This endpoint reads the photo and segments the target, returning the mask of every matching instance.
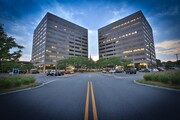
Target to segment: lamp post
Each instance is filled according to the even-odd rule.
[[[178,65],[178,56],[180,53],[176,53],[178,54],[173,54],[175,55],[177,60],[176,65],[177,67]]]
[[[177,62],[178,60],[178,54],[180,54],[180,53],[174,54],[176,56]]]
[[[134,50],[132,50],[133,56],[133,66],[135,69],[134,57]]]

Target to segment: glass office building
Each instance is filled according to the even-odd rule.
[[[68,21],[61,18],[50,13],[47,13],[41,21],[34,31],[33,38],[32,54],[32,58],[31,62],[36,66],[44,71],[48,69],[54,69],[58,60],[71,56],[79,56],[88,57],[88,30],[80,26]]]
[[[99,53],[99,58],[106,58],[114,56],[119,56],[123,58],[126,58],[132,61],[135,66],[143,65],[144,66],[149,67],[153,64],[155,64],[156,59],[154,43],[153,34],[152,29],[145,17],[141,11],[139,11],[119,20],[99,29],[98,30]]]

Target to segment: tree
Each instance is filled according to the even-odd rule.
[[[71,65],[72,66],[73,66],[78,70],[80,68],[86,68],[88,63],[88,59],[84,57],[79,56],[77,57],[69,57],[58,61],[57,64],[57,68],[62,69],[66,69],[67,67]]]
[[[102,68],[107,67],[108,61],[106,58],[100,58],[96,63],[96,65],[100,68]]]
[[[156,63],[157,67],[161,67],[162,65],[161,60],[157,59],[156,58]]]
[[[118,65],[125,67],[129,64],[132,63],[130,60],[121,58],[122,57],[114,56],[112,57],[107,58],[109,59],[105,58],[100,58],[96,63],[99,68],[103,68],[109,66],[110,66],[114,68],[117,64]]]
[[[3,62],[10,61],[18,61],[22,54],[21,55],[22,51],[21,49],[25,48],[24,47],[20,45],[19,45],[15,42],[15,38],[11,37],[8,36],[4,31],[2,25],[0,25],[0,70],[3,71],[2,69],[4,68],[2,66]],[[11,49],[14,49],[14,52],[10,52]]]

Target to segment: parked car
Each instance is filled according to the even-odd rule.
[[[110,73],[115,73],[115,69],[114,71],[113,69],[108,72]]]
[[[49,76],[54,76],[55,72],[51,70],[49,70],[46,75],[48,76],[51,75]]]
[[[123,73],[123,71],[121,70],[116,70],[115,73]]]
[[[137,70],[136,72],[136,68],[130,68],[125,71],[127,75],[128,74],[136,74]]]
[[[161,67],[156,68],[160,71],[164,71],[166,70],[162,67]]]
[[[150,72],[151,70],[146,68],[142,68],[144,69],[139,70],[139,72]]]
[[[104,70],[103,69],[102,73],[106,73],[108,71]]]
[[[153,68],[153,72],[158,72],[159,70],[157,68]]]
[[[57,73],[56,71],[54,75],[56,76],[60,76],[64,75],[64,73],[59,71],[57,71]]]

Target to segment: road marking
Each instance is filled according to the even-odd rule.
[[[86,99],[85,109],[85,113],[84,120],[88,120],[88,116],[89,108],[89,85],[90,85],[88,80],[87,90]]]
[[[93,88],[92,81],[90,82],[91,90],[92,102],[93,112],[93,116],[94,120],[98,120],[97,112],[95,100]]]

